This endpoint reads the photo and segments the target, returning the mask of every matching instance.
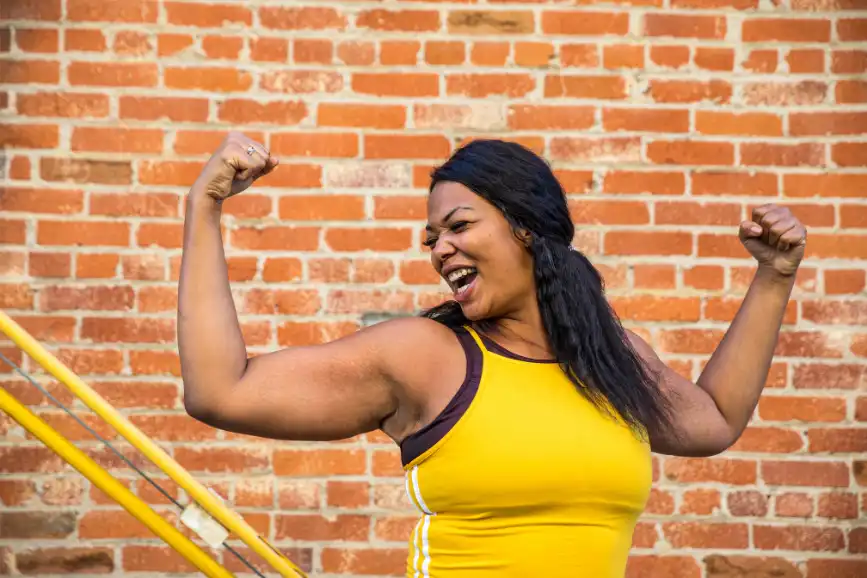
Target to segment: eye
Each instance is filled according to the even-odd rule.
[[[437,239],[438,241],[437,237],[428,237],[422,243],[425,247],[432,248],[436,245]]]
[[[450,230],[454,232],[458,233],[464,230],[468,224],[466,221],[457,221],[451,225]]]

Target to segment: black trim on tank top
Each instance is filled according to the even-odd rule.
[[[434,420],[403,440],[400,445],[402,464],[405,466],[439,442],[461,418],[469,407],[477,392],[482,374],[483,356],[478,344],[466,328],[453,329],[463,349],[467,360],[465,379],[446,407]],[[556,363],[556,360],[545,360],[528,358],[509,351],[481,333],[477,332],[487,351],[493,354],[519,361],[544,364]]]
[[[430,423],[405,438],[400,445],[402,464],[405,466],[432,447],[445,436],[464,414],[474,398],[479,386],[482,371],[483,355],[472,335],[464,328],[454,329],[463,349],[467,360],[465,379],[445,409]]]

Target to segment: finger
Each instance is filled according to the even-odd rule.
[[[259,174],[256,179],[260,178],[270,173],[275,169],[279,163],[279,159],[275,157],[269,157],[263,170]]]
[[[774,204],[764,204],[753,208],[751,215],[751,220],[757,223],[760,223],[765,215],[775,209],[780,208]]]
[[[788,247],[783,247],[783,244],[788,245],[788,243],[783,243],[783,236],[798,226],[797,220],[793,219],[789,219],[777,223],[769,232],[769,245],[783,251],[788,250]]]
[[[740,222],[739,233],[740,237],[743,239],[753,238],[758,237],[762,234],[763,230],[761,226],[753,221],[748,220]]]
[[[787,209],[780,207],[775,207],[763,215],[759,223],[762,227],[764,232],[763,237],[764,242],[771,246],[774,246],[779,236],[779,231],[781,227],[788,228],[787,221],[790,220],[795,221]]]
[[[796,224],[796,226],[785,232],[780,238],[780,244],[786,244],[790,248],[806,244],[806,230],[801,224]]]

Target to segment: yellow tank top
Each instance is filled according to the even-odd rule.
[[[623,578],[634,528],[649,496],[652,477],[650,447],[623,424],[600,411],[587,401],[554,362],[541,362],[505,355],[471,328],[466,328],[472,338],[462,339],[469,361],[474,355],[481,361],[474,393],[466,408],[430,447],[404,465],[407,493],[421,514],[409,540],[408,578]],[[468,361],[468,379],[470,383],[473,364]]]

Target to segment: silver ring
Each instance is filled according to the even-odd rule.
[[[255,151],[256,150],[254,146],[250,145],[246,150],[246,153],[251,156],[252,156]]]

